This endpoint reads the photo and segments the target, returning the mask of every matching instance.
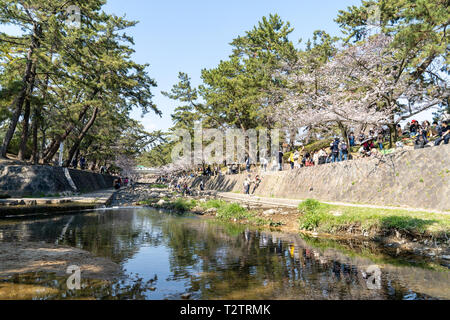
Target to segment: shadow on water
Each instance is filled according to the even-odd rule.
[[[85,250],[118,263],[123,268],[123,277],[114,281],[82,280],[82,290],[66,290],[66,278],[47,274],[24,274],[0,278],[0,298],[75,299],[179,299],[183,293],[190,293],[192,299],[417,299],[450,298],[448,269],[425,262],[406,259],[389,255],[372,243],[345,243],[270,232],[238,225],[161,212],[150,209],[135,209],[101,210],[76,215],[56,217],[48,219],[4,222],[0,224],[0,242],[41,242],[67,245]],[[374,289],[368,285],[368,267],[375,264],[381,269],[378,288]]]

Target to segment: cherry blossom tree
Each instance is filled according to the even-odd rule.
[[[431,64],[427,70],[420,79],[409,72],[403,61],[397,59],[396,53],[391,46],[392,38],[381,34],[377,34],[366,40],[357,44],[344,46],[327,62],[316,69],[307,64],[307,59],[301,57],[296,65],[279,70],[275,76],[280,78],[286,85],[282,88],[275,88],[274,96],[281,98],[274,109],[273,115],[277,121],[284,123],[292,123],[300,127],[315,126],[333,123],[338,125],[345,135],[346,127],[350,125],[365,124],[377,125],[382,124],[389,124],[395,128],[395,124],[404,119],[421,112],[440,103],[449,96],[448,80],[439,74],[438,65]]]

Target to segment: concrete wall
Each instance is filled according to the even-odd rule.
[[[74,191],[69,182],[65,174],[64,169],[60,167],[44,166],[34,165],[36,166],[27,166],[6,162],[0,164],[0,192],[12,196],[18,196],[47,195],[54,194],[66,191]],[[89,192],[102,189],[112,188],[114,176],[103,175],[85,171],[75,170],[69,169],[70,176],[76,187],[78,192]]]
[[[114,180],[117,177],[112,176],[78,170],[69,169],[70,175],[78,190],[83,192],[87,192],[99,190],[112,188]]]
[[[365,159],[278,172],[269,173],[263,176],[262,181],[255,194],[259,196],[300,199],[313,198],[324,201],[333,201],[411,207],[444,210],[450,210],[450,144],[437,147],[407,151],[399,151],[393,154],[384,156],[379,159]],[[243,192],[243,184],[246,174],[230,175],[207,179],[205,186],[210,189],[228,192]],[[201,178],[193,180],[193,186],[198,186]]]

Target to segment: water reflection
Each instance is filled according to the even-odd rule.
[[[84,291],[67,293],[63,284],[65,279],[45,281],[45,276],[39,275],[39,283],[30,275],[6,279],[0,285],[0,296],[2,285],[16,283],[21,285],[34,284],[58,290],[42,298],[69,298],[84,297],[102,299],[151,299],[180,298],[181,293],[192,292],[192,298],[205,299],[415,299],[450,298],[448,268],[435,270],[382,254],[371,244],[350,248],[323,241],[267,232],[231,224],[213,222],[192,217],[183,217],[148,209],[120,209],[116,210],[95,211],[83,214],[39,220],[1,222],[0,227],[0,241],[40,241],[68,245],[86,250],[98,256],[109,258],[123,267],[127,280],[111,284],[85,282]],[[381,286],[379,290],[370,290],[367,285],[366,268],[374,263],[381,267]]]

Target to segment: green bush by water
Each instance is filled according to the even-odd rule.
[[[214,199],[200,205],[204,208],[213,208],[217,209],[216,218],[226,221],[245,220],[254,225],[263,226],[267,225],[272,226],[272,222],[265,219],[259,217],[253,212],[243,207],[237,203],[229,203],[222,200]]]
[[[179,198],[180,199],[175,200],[172,204],[173,209],[179,212],[187,212],[193,209],[196,205],[196,201],[192,199],[191,201],[187,200]]]
[[[324,204],[322,204],[318,201],[313,199],[308,199],[298,205],[298,210],[303,214],[300,218],[300,228],[304,230],[311,231],[316,230],[324,219],[324,214],[323,210],[324,208]]]
[[[226,205],[226,202],[222,200],[217,199],[213,199],[201,204],[201,206],[208,209],[213,208],[219,209],[225,205]]]

